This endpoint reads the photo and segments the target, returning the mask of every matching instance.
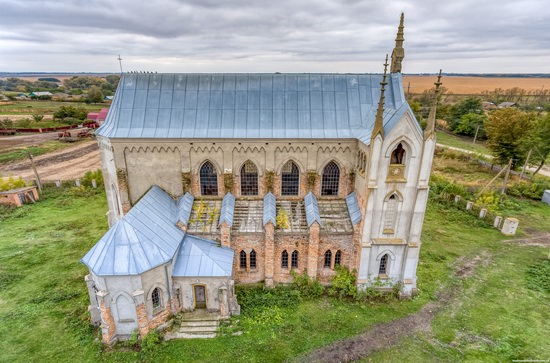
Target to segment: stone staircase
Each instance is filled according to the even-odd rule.
[[[215,338],[220,323],[221,317],[219,314],[215,314],[209,313],[204,310],[197,310],[190,313],[184,313],[181,318],[179,325],[177,323],[173,330],[165,335],[165,340],[178,339]]]

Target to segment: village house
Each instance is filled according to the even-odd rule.
[[[126,73],[121,79],[105,123],[97,131],[109,208],[110,229],[81,261],[89,267],[88,283],[93,321],[102,325],[104,343],[127,338],[136,328],[142,335],[164,324],[171,313],[201,309],[227,316],[240,312],[233,284],[263,282],[268,286],[292,281],[291,270],[328,284],[340,265],[357,272],[358,289],[380,282],[387,289],[399,283],[402,296],[411,296],[416,290],[420,238],[428,194],[428,184],[435,143],[435,100],[426,129],[422,130],[406,100],[401,76],[404,34],[402,14],[388,75],[387,58],[383,74],[182,74]],[[436,95],[441,84],[438,77]]]

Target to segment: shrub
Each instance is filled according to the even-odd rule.
[[[282,208],[281,208],[278,213],[276,217],[276,227],[280,229],[286,229],[290,228],[289,218],[287,212]]]
[[[37,122],[38,122],[42,121],[44,117],[43,115],[35,114],[32,116],[34,121]]]
[[[310,298],[314,298],[319,297],[324,293],[325,289],[318,280],[310,278],[305,271],[301,274],[296,273],[293,269],[290,273],[292,274],[293,280],[292,287],[299,291],[302,297]]]
[[[161,337],[159,333],[155,330],[151,330],[145,337],[143,337],[141,344],[142,350],[145,352],[152,352],[155,348],[157,345],[161,343]]]
[[[11,175],[7,180],[2,179],[1,174],[0,176],[0,191],[5,191],[13,189],[21,188],[27,186],[27,184],[20,176],[18,179],[14,179]]]
[[[98,169],[94,171],[89,171],[85,173],[81,181],[82,185],[86,186],[87,187],[92,187],[92,180],[96,179],[97,186],[100,187],[103,185],[103,179],[102,170]]]
[[[335,266],[336,274],[331,281],[332,285],[328,291],[331,296],[337,297],[341,299],[346,298],[356,299],[358,296],[358,292],[356,284],[356,270],[351,271],[344,267],[340,266]]]
[[[531,182],[524,181],[520,181],[510,185],[507,190],[508,194],[513,196],[527,198],[537,200],[541,200],[543,195],[544,191],[550,189],[550,180],[543,178],[534,178]]]
[[[439,175],[432,175],[430,181],[430,194],[442,198],[449,199],[453,196],[459,195],[463,197],[467,197],[468,193],[465,188],[461,185],[452,182]]]

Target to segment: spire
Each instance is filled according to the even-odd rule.
[[[402,11],[401,15],[397,35],[395,41],[396,43],[391,56],[391,66],[390,73],[401,73],[402,69],[402,61],[405,56],[405,52],[403,47],[404,37],[404,14]]]
[[[381,83],[381,91],[374,125],[371,137],[371,142],[378,136],[376,135],[380,134],[383,140],[384,137],[383,120],[383,116],[385,96],[385,87],[387,84],[386,79],[387,75],[388,59],[387,53],[386,56],[384,66],[384,70],[383,79]]]
[[[440,87],[442,83],[441,81],[442,73],[441,68],[440,70],[436,82],[434,83],[435,87],[435,92],[434,96],[430,110],[426,127],[424,131],[424,139],[427,139],[435,135],[435,131],[436,115],[438,98],[441,91]]]

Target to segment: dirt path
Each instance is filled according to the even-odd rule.
[[[406,337],[422,332],[430,332],[433,319],[439,311],[457,303],[456,297],[459,296],[460,289],[454,286],[443,289],[438,293],[436,301],[428,303],[418,312],[397,320],[376,325],[371,329],[360,335],[340,341],[314,351],[297,361],[302,362],[331,362],[352,362],[366,357],[373,353],[397,344]],[[455,273],[456,278],[467,278],[473,275],[475,268],[481,264],[487,266],[490,260],[490,255],[483,253],[472,259],[460,258],[457,262]]]
[[[99,149],[96,141],[86,141],[69,148],[36,157],[35,162],[41,181],[66,180],[71,180],[81,178],[85,172],[101,168]],[[0,174],[7,176],[21,177],[26,180],[31,180],[35,178],[29,160],[24,161],[18,162],[0,166]]]

